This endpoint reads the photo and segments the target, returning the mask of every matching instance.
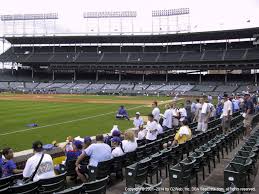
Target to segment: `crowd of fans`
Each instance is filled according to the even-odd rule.
[[[230,130],[232,112],[241,111],[244,118],[245,135],[248,136],[251,129],[251,124],[253,115],[258,109],[258,101],[256,95],[250,96],[249,92],[242,95],[230,95],[226,94],[218,97],[218,101],[213,103],[213,98],[209,95],[192,101],[188,100],[184,103],[177,104],[176,101],[165,105],[165,110],[163,115],[156,101],[152,102],[152,111],[148,116],[148,120],[145,124],[140,112],[136,112],[133,122],[134,130],[126,130],[123,135],[119,128],[115,125],[108,136],[100,135],[96,135],[94,143],[90,137],[84,137],[83,142],[72,137],[68,137],[63,148],[66,158],[64,165],[69,161],[75,160],[76,172],[82,182],[86,182],[89,166],[97,167],[99,162],[105,161],[117,157],[124,155],[126,153],[135,151],[138,147],[137,140],[141,140],[149,143],[156,140],[163,132],[172,128],[177,129],[175,136],[164,147],[174,144],[182,144],[192,138],[192,132],[188,125],[191,122],[198,122],[197,131],[205,132],[208,128],[208,122],[212,119],[217,117],[222,119],[222,127],[224,134]],[[1,153],[0,158],[0,177],[6,177],[16,174],[23,173],[23,178],[33,181],[45,178],[49,178],[60,172],[60,166],[54,167],[53,161],[50,155],[45,153],[43,147],[43,142],[37,141],[32,144],[34,155],[28,159],[23,170],[18,169],[13,159],[13,150],[10,148],[4,148]],[[116,117],[119,119],[130,119],[124,106],[121,106]],[[87,159],[89,160],[87,163],[83,162]]]

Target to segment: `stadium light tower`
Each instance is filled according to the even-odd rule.
[[[3,34],[5,35],[10,34],[14,35],[23,34],[23,35],[27,34],[27,31],[32,32],[31,34],[35,35],[37,33],[37,29],[42,30],[43,30],[43,34],[47,34],[49,30],[53,30],[53,32],[55,32],[56,26],[56,22],[55,22],[58,18],[58,14],[56,13],[44,13],[42,14],[23,14],[5,15],[1,15],[1,20],[3,23]],[[46,22],[48,21],[52,23],[50,23]],[[50,24],[54,23],[53,24],[53,25]],[[53,27],[53,29],[50,28]]]
[[[134,18],[136,18],[138,12],[134,11],[105,11],[103,12],[84,12],[83,16],[87,21],[87,26],[86,31],[89,32],[93,32],[97,31],[97,34],[104,32],[112,33],[113,32],[120,32],[121,35],[124,32],[128,32],[129,30],[123,30],[129,26],[124,26],[124,24],[130,24],[130,29],[131,33],[133,33],[134,29]],[[94,29],[97,28],[97,30]]]
[[[192,30],[190,28],[190,12],[189,8],[179,8],[179,9],[159,10],[153,10],[152,13],[152,33],[159,32],[157,33],[164,32],[173,32],[188,31]]]

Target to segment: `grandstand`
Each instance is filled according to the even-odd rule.
[[[78,93],[97,93],[101,91],[104,93],[113,93],[115,92],[137,94],[161,92],[168,95],[171,92],[183,92],[187,94],[199,95],[203,93],[211,93],[213,96],[223,92],[241,92],[243,85],[253,85],[257,84],[257,72],[248,76],[241,73],[235,73],[236,71],[251,70],[256,69],[259,59],[259,51],[256,44],[253,44],[254,37],[258,32],[259,28],[249,28],[245,29],[174,34],[158,35],[113,35],[109,36],[109,41],[115,46],[107,46],[107,37],[103,35],[93,36],[63,36],[25,37],[5,36],[4,39],[10,43],[11,47],[0,56],[1,63],[9,63],[21,64],[18,70],[2,70],[0,78],[3,81],[1,89],[9,89],[27,92],[32,89],[45,91],[54,90],[59,93],[72,91]],[[228,73],[222,74],[211,73],[206,71],[216,71],[219,69]],[[33,88],[26,83],[35,82],[40,84]],[[140,43],[144,45],[137,46],[128,45],[131,43]],[[62,88],[67,84],[78,84],[70,87]],[[92,82],[87,85],[80,85],[80,82]],[[173,73],[184,69],[186,73]],[[93,42],[99,46],[92,46]],[[6,85],[6,81],[11,82]],[[116,46],[119,42],[120,46]]]
[[[92,128],[96,128],[95,123],[100,124],[102,129],[108,126],[114,117],[114,109],[123,103],[127,104],[131,115],[137,113],[135,109],[141,107],[145,116],[150,110],[150,106],[154,96],[161,97],[161,106],[170,101],[174,95],[193,97],[208,95],[216,96],[228,93],[258,92],[257,70],[259,62],[259,51],[255,37],[259,32],[259,27],[241,29],[199,32],[188,32],[144,35],[142,34],[94,35],[16,36],[6,35],[2,38],[11,45],[0,57],[3,67],[7,64],[17,65],[17,68],[5,69],[0,70],[0,92],[8,92],[3,94],[3,100],[15,99],[36,101],[41,98],[41,103],[19,104],[20,108],[36,105],[35,111],[39,110],[40,115],[31,115],[30,111],[26,112],[8,113],[22,118],[18,125],[24,125],[22,120],[24,115],[30,115],[30,123],[42,118],[45,123],[37,129],[46,129],[45,133],[52,132],[57,136],[70,135],[71,131],[81,132],[77,127],[92,135]],[[112,172],[116,174],[115,181],[111,178],[106,192],[111,194],[124,192],[125,186],[132,187],[148,182],[147,187],[160,187],[162,183],[158,179],[162,180],[163,186],[176,187],[211,185],[220,187],[225,184],[231,184],[231,177],[224,181],[223,170],[226,177],[229,173],[240,178],[244,175],[246,181],[255,182],[249,177],[258,166],[255,156],[250,156],[248,152],[258,153],[257,145],[252,138],[244,141],[242,124],[243,118],[239,111],[232,115],[231,132],[225,135],[220,128],[221,124],[220,117],[209,120],[209,130],[204,133],[196,133],[197,123],[191,123],[191,128],[194,132],[193,138],[186,143],[167,149],[162,147],[174,137],[177,128],[170,129],[162,134],[156,141],[148,143],[139,142],[137,150],[132,153],[128,153],[125,158],[102,163],[103,169],[90,169],[89,181],[104,181],[100,187],[106,189],[106,176],[98,177],[102,173],[111,177]],[[248,168],[242,171],[233,167],[236,163],[228,159],[236,157],[235,152],[241,149],[246,154],[254,160],[244,160],[247,164],[236,164]],[[55,158],[64,157],[63,150],[54,150],[52,154]],[[8,135],[31,130],[27,128],[21,130],[1,133],[2,136]],[[31,95],[9,96],[9,92],[26,94],[51,94],[49,95]],[[48,102],[56,102],[50,105],[49,110],[40,110]],[[60,174],[62,181],[56,180],[64,188],[64,178],[67,174]],[[81,190],[88,188],[86,184],[71,189]],[[94,96],[88,95],[50,95],[53,94],[94,94]],[[120,95],[116,99],[100,96],[108,94],[113,96]],[[242,149],[240,143],[246,143],[255,147],[249,149],[247,144]],[[24,167],[24,158],[20,157],[19,166]],[[140,96],[141,100],[130,99],[130,96]],[[258,123],[259,114],[253,120],[254,125]],[[34,137],[40,138],[42,134],[33,132]],[[98,133],[107,133],[107,129],[103,130],[97,129]],[[55,123],[51,123],[49,115],[53,116]],[[246,187],[248,186],[237,181],[234,183]],[[44,138],[49,138],[51,134],[44,134]],[[105,116],[103,120],[97,120],[101,116]],[[121,172],[121,177],[117,176],[117,171]],[[114,170],[117,164],[121,168]],[[157,179],[154,186],[153,178]],[[13,122],[12,118],[6,122]],[[72,172],[76,171],[73,165]],[[123,127],[129,126],[127,122]],[[120,125],[124,121],[118,121]],[[44,182],[40,182],[42,188]]]

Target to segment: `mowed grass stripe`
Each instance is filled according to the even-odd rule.
[[[41,104],[40,107],[29,109],[24,109],[26,110],[19,109],[19,110],[15,112],[15,116],[17,117],[21,116],[25,116],[29,114],[31,113],[29,112],[34,112],[38,114],[41,113],[46,113],[50,111],[48,110],[53,110],[57,111],[62,110],[64,109],[64,105],[66,107],[66,109],[75,109],[80,108],[85,105],[79,103],[62,103],[56,106],[49,106],[45,107],[45,105]],[[65,105],[63,104],[67,104]],[[19,114],[20,113],[22,114]]]
[[[33,130],[22,133],[11,134],[6,137],[0,137],[1,141],[0,142],[0,146],[2,147],[6,145],[10,145],[10,141],[15,150],[22,150],[28,148],[33,140],[40,139],[46,143],[50,143],[52,140],[63,141],[69,135],[75,136],[79,135],[83,137],[83,136],[88,135],[95,135],[98,133],[104,133],[109,132],[113,124],[118,124],[122,130],[132,127],[132,122],[125,120],[115,120],[114,115],[116,111],[112,112],[107,112],[111,114],[93,117],[89,119],[85,120],[81,120],[77,122],[66,123],[63,125],[58,125],[52,126],[37,130],[37,128],[33,129]],[[111,111],[111,106],[105,106],[106,111]],[[129,111],[130,114],[134,114],[136,110],[131,110],[133,111]],[[150,108],[147,108],[148,112],[150,111]],[[30,142],[27,144],[23,142]],[[136,107],[140,107],[138,104]]]
[[[13,117],[2,121],[4,122],[0,123],[0,127],[1,131],[5,131],[9,132],[14,131],[18,129],[24,128],[27,124],[32,123],[36,123],[40,126],[48,124],[53,123],[61,122],[82,117],[83,116],[88,116],[92,113],[105,111],[107,109],[101,105],[100,106],[96,106],[95,104],[88,105],[88,107],[86,108],[80,107],[74,107],[73,110],[67,110],[66,103],[64,103],[64,105],[63,109],[57,110],[49,110],[46,113],[37,115],[35,112],[31,112],[31,114],[18,118]],[[111,106],[114,106],[111,108],[117,108],[116,104]],[[8,125],[8,129],[4,129],[3,127]]]

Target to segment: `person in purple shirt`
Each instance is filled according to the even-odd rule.
[[[116,115],[117,120],[118,119],[122,119],[127,118],[125,119],[130,120],[127,112],[123,105],[121,106],[120,107]]]
[[[21,170],[17,169],[17,167],[14,161],[13,160],[13,150],[10,148],[4,148],[2,152],[2,153],[5,158],[3,161],[2,168],[2,177],[6,177],[11,176],[14,174],[18,174],[23,172],[23,170]]]

